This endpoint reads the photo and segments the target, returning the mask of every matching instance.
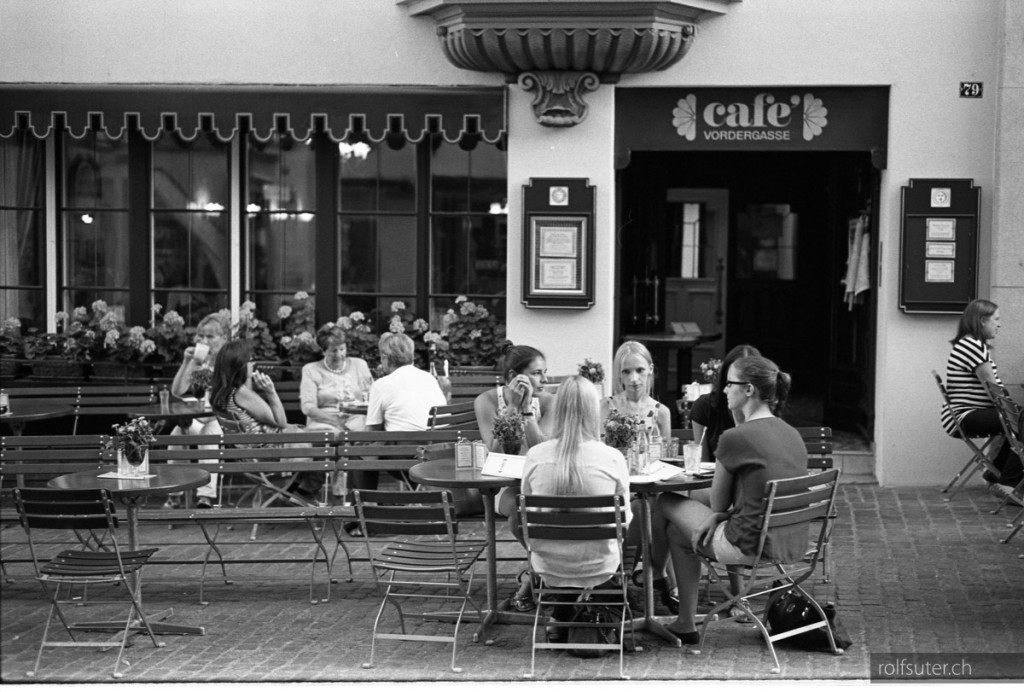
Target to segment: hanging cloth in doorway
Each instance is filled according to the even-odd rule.
[[[867,231],[868,225],[868,218],[865,213],[850,221],[848,229],[848,253],[846,275],[841,281],[845,286],[844,302],[848,305],[848,310],[852,311],[854,305],[864,302],[861,294],[870,288],[869,254],[870,240],[870,235]]]

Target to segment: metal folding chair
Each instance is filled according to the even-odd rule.
[[[441,430],[455,428],[462,430],[479,430],[475,412],[475,402],[471,400],[464,402],[433,407],[429,410],[428,425],[429,430]]]
[[[1000,475],[993,463],[994,454],[999,448],[1002,439],[1000,435],[991,436],[980,446],[970,437],[965,434],[957,417],[953,416],[956,426],[956,433],[951,436],[963,441],[971,452],[971,456],[963,467],[941,491],[950,495],[945,500],[950,502],[955,495],[978,470],[985,469],[996,475]],[[943,400],[943,408],[951,410],[950,400],[945,386],[940,376],[936,371],[932,369],[932,373]]]
[[[1011,399],[1006,389],[988,383],[988,392],[994,403],[1008,444],[1012,452],[1024,463],[1024,416],[1024,407]],[[1022,508],[1010,523],[1011,532],[1000,542],[1007,543],[1020,530],[1024,521],[1024,508]],[[1018,500],[1024,497],[1024,479],[1013,488],[1012,493]],[[1010,497],[1003,497],[1002,501],[996,511],[1000,510],[1010,501]]]
[[[535,672],[536,653],[538,649],[586,649],[619,651],[619,678],[630,679],[624,672],[625,631],[626,623],[630,622],[630,650],[637,650],[632,623],[632,615],[627,597],[628,574],[624,570],[623,548],[626,535],[625,516],[627,500],[619,495],[589,496],[562,496],[518,495],[518,509],[531,572],[539,578],[540,585],[534,596],[537,605],[532,635],[531,671],[523,677],[532,678]],[[567,544],[615,540],[618,554],[618,566],[614,572],[601,576],[608,580],[617,577],[618,583],[616,587],[584,589],[552,586],[547,583],[550,576],[533,568],[533,553],[538,541],[561,541]],[[622,610],[617,626],[617,643],[592,643],[550,642],[546,640],[545,623],[540,622],[543,607],[563,604],[566,597],[582,596],[602,605]],[[607,623],[588,623],[574,622],[573,627],[607,627]],[[538,629],[542,638],[538,642]]]
[[[451,668],[453,672],[463,672],[456,664],[457,637],[467,606],[471,606],[482,622],[482,614],[471,594],[473,571],[476,562],[486,547],[486,541],[457,541],[458,524],[450,491],[418,492],[399,492],[355,490],[353,497],[376,584],[383,598],[373,624],[370,659],[362,668],[372,668],[377,640],[401,640],[447,642],[452,644]],[[460,603],[451,636],[407,633],[402,602],[414,598],[430,600],[456,601]],[[384,609],[390,604],[398,612],[400,632],[379,632]],[[376,551],[370,538],[371,533],[424,537],[423,539],[392,541]],[[429,613],[407,613],[414,617],[427,617]]]
[[[89,647],[109,649],[119,645],[114,641],[79,641],[61,606],[83,604],[69,599],[72,587],[106,583],[123,586],[130,603],[112,677],[119,678],[124,675],[119,668],[129,636],[137,629],[145,629],[155,647],[161,647],[142,611],[137,596],[138,580],[129,580],[129,575],[136,575],[158,549],[120,551],[116,535],[117,520],[112,500],[107,490],[65,490],[14,488],[14,496],[21,523],[26,533],[37,580],[51,604],[34,667],[27,675],[34,676],[38,670],[44,649],[50,647]],[[37,554],[33,531],[45,529],[84,531],[106,531],[111,545],[82,550],[64,550],[44,564]],[[72,641],[50,641],[49,635],[55,613]],[[119,603],[123,604],[125,600],[101,601],[89,599],[88,605]]]
[[[702,649],[708,627],[713,621],[722,622],[733,621],[745,615],[755,623],[767,644],[774,661],[773,673],[780,673],[780,667],[773,643],[815,629],[825,629],[833,654],[838,655],[844,651],[837,647],[825,613],[818,603],[798,585],[811,576],[820,560],[827,534],[831,529],[828,519],[832,514],[838,485],[839,469],[833,469],[821,473],[795,478],[767,482],[755,561],[750,565],[726,565],[705,557],[705,562],[719,573],[718,584],[726,597],[725,601],[715,606],[704,619],[700,643]],[[814,607],[821,620],[789,631],[773,633],[767,629],[767,616],[772,604],[783,591],[794,589],[804,595]],[[800,528],[817,530],[814,548],[796,562],[789,563],[774,559],[765,549],[780,532],[798,532]],[[730,593],[727,576],[729,572],[740,575],[742,585],[738,593]],[[768,597],[763,611],[754,612],[750,600],[764,596]],[[740,613],[733,615],[728,613],[735,607]]]

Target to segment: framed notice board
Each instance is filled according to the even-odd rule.
[[[979,213],[980,209],[980,190],[970,179],[911,179],[908,186],[902,187],[900,278],[900,308],[906,313],[960,313],[977,294]]]
[[[536,178],[523,188],[524,230],[522,303],[531,308],[555,308],[588,309],[594,304],[595,235],[594,222],[594,189],[585,178]]]

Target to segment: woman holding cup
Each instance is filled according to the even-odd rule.
[[[226,343],[230,335],[230,320],[225,314],[219,312],[205,316],[198,324],[194,344],[185,349],[182,362],[172,382],[170,390],[175,397],[184,398],[192,394],[208,399],[207,393],[212,377],[214,359],[222,346]],[[211,416],[191,419],[190,424],[184,428],[177,426],[171,431],[171,435],[192,434],[221,434],[221,429],[215,417]],[[196,505],[197,509],[209,509],[216,503],[218,475],[210,473],[210,482],[197,489]],[[182,493],[175,493],[168,496],[163,508],[173,509],[181,506]]]

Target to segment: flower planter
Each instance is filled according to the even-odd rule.
[[[19,377],[21,373],[21,364],[16,360],[4,358],[5,359],[0,359],[0,379],[3,379],[5,382],[9,382]]]
[[[59,380],[70,382],[87,380],[89,372],[89,363],[59,359],[38,359],[30,361],[31,377],[36,379]]]
[[[142,363],[123,363],[112,361],[94,361],[92,365],[92,379],[115,380],[119,382],[138,381],[150,381],[150,370]]]

